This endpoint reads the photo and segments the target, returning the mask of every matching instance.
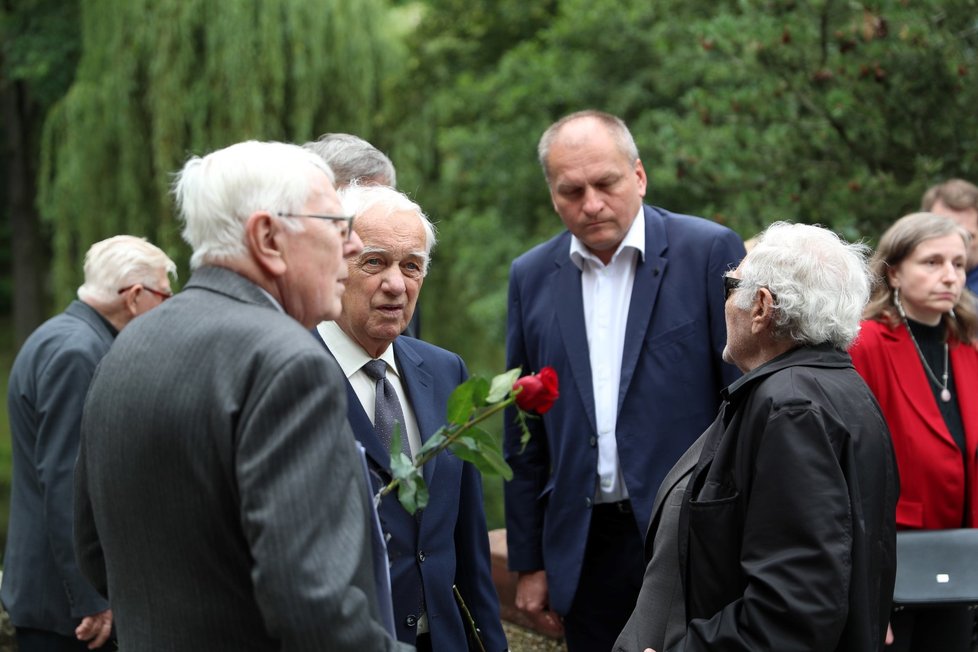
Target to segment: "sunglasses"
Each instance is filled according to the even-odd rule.
[[[742,280],[725,274],[723,278],[724,292],[724,297],[725,301],[730,298],[731,293],[740,287]]]

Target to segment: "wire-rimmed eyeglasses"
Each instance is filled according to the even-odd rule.
[[[317,214],[297,214],[281,212],[276,212],[277,216],[281,217],[304,218],[309,218],[327,220],[336,223],[344,223],[345,227],[345,232],[343,226],[339,227],[341,237],[344,241],[348,241],[352,238],[353,228],[354,216],[323,215]]]
[[[161,299],[161,301],[165,301],[173,296],[173,291],[160,291],[141,283],[137,283],[122,288],[118,290],[117,294],[121,295],[132,288],[138,285],[143,289],[155,295]]]

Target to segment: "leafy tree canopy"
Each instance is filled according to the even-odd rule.
[[[425,335],[461,352],[476,368],[499,367],[503,343],[507,270],[510,259],[561,229],[536,160],[535,146],[543,130],[562,114],[596,107],[619,115],[631,126],[651,181],[648,202],[727,224],[748,238],[776,219],[826,224],[850,238],[875,238],[893,219],[916,207],[925,187],[949,176],[978,177],[978,137],[972,126],[978,91],[975,83],[978,0],[888,0],[881,2],[746,0],[593,3],[583,0],[463,3],[452,0],[429,0],[410,51],[408,82],[399,95],[411,108],[388,116],[401,177],[439,224],[442,239],[425,293]]]
[[[218,0],[82,0],[81,9],[82,54],[74,84],[49,114],[44,130],[39,195],[40,213],[53,225],[54,281],[62,306],[79,282],[84,252],[92,242],[119,232],[147,236],[181,263],[187,259],[168,194],[171,177],[191,153],[200,154],[246,139],[305,141],[327,131],[350,131],[371,138],[382,86],[394,67],[384,0],[264,0],[260,2],[222,2]]]

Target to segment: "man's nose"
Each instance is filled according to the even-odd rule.
[[[584,189],[584,197],[582,209],[588,215],[597,215],[602,209],[604,204],[602,196],[593,187],[589,186]]]
[[[384,272],[383,283],[383,290],[389,294],[397,296],[405,292],[406,284],[404,276],[398,265],[392,265]]]

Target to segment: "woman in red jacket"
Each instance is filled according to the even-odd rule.
[[[948,217],[920,212],[903,217],[884,233],[871,264],[880,281],[867,306],[859,337],[850,351],[855,367],[878,399],[891,431],[900,477],[901,488],[896,517],[898,529],[943,529],[975,527],[978,522],[978,462],[978,350],[974,347],[978,328],[974,295],[964,289],[967,246],[971,236]],[[937,609],[907,609],[892,613],[893,651],[944,650],[948,652],[968,652],[973,620],[967,608],[952,607]]]

